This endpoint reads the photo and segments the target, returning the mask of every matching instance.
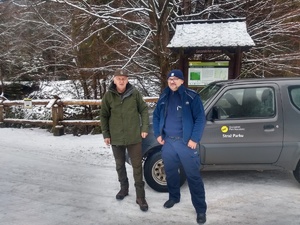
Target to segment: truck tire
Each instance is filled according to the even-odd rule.
[[[161,155],[161,151],[158,151],[148,156],[144,164],[144,176],[147,183],[151,188],[158,192],[168,192],[167,184],[166,179],[166,174],[165,174],[163,161]],[[186,177],[183,168],[181,167],[179,172],[180,174],[180,186],[181,186],[185,183],[186,179]]]
[[[295,178],[300,184],[300,159],[296,167],[296,168],[293,172]]]

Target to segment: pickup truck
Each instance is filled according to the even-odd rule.
[[[261,79],[243,79],[215,81],[205,86],[199,93],[204,106],[207,122],[198,150],[201,161],[201,171],[216,170],[285,170],[292,171],[296,180],[300,183],[300,78],[263,78]],[[151,127],[147,138],[143,140],[144,174],[145,180],[150,187],[159,192],[166,192],[167,190],[164,166],[161,156],[161,146],[153,135],[153,131]],[[186,179],[183,169],[179,169],[182,185]]]

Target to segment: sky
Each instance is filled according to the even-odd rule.
[[[119,189],[113,156],[110,148],[105,145],[101,134],[76,136],[70,135],[56,136],[44,129],[34,128],[0,128],[0,217],[1,225],[125,225],[146,225],[150,224],[179,225],[185,225],[196,224],[196,215],[191,202],[187,182],[181,187],[181,202],[170,209],[164,209],[163,204],[168,198],[168,193],[158,193],[145,184],[146,197],[149,207],[148,212],[142,212],[135,202],[135,193],[131,166],[127,165],[128,176],[130,184],[129,195],[122,201],[115,200],[115,196]],[[300,225],[300,186],[289,171],[219,171],[217,172],[202,172],[206,192],[207,210],[207,224],[216,225],[222,224],[235,225],[284,225]]]

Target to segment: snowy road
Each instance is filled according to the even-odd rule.
[[[22,129],[0,128],[0,225],[111,225],[145,225],[149,224],[182,225],[196,224],[194,210],[191,204],[188,188],[186,184],[182,187],[182,201],[170,209],[164,209],[162,205],[168,197],[168,193],[157,193],[146,185],[146,193],[149,206],[149,212],[140,211],[135,201],[131,167],[127,166],[131,185],[130,195],[122,201],[115,200],[115,195],[119,189],[111,151],[103,143],[102,135],[88,135],[77,137],[70,135],[55,137],[45,130],[37,129]],[[290,172],[280,171],[263,172],[251,171],[249,172],[203,172],[203,177],[206,190],[208,208],[207,215],[207,224],[216,225],[222,224],[237,225],[300,225],[300,186],[295,180]]]

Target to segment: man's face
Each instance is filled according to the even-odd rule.
[[[178,89],[184,82],[183,80],[178,78],[179,77],[169,77],[168,80],[168,84],[169,88],[173,91],[177,91]]]
[[[114,79],[114,84],[116,85],[117,89],[117,90],[119,93],[123,93],[126,89],[126,86],[128,82],[128,78],[127,76],[119,75],[117,76],[115,76]]]

